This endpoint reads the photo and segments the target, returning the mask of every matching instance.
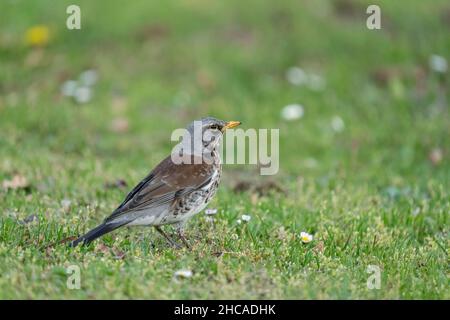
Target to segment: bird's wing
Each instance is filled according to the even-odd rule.
[[[105,219],[105,223],[121,218],[127,219],[126,215],[130,214],[130,218],[132,219],[136,212],[145,210],[147,215],[149,209],[159,207],[166,204],[171,204],[175,199],[209,183],[214,169],[212,165],[203,162],[199,164],[174,164],[170,156],[165,159],[129,193],[123,202],[109,217]]]

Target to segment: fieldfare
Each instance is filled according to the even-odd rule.
[[[173,246],[180,247],[177,243],[167,236],[161,228],[162,225],[170,224],[174,225],[180,240],[189,248],[183,232],[185,223],[193,216],[203,210],[213,197],[218,187],[221,175],[222,167],[218,150],[219,143],[225,130],[240,125],[239,121],[223,121],[211,117],[207,117],[190,124],[183,133],[181,141],[174,149],[171,154],[156,166],[126,197],[117,209],[98,226],[71,243],[72,247],[81,244],[88,244],[97,238],[122,226],[154,226],[158,232],[164,236]]]

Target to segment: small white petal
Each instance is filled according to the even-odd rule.
[[[61,87],[61,92],[64,96],[68,96],[70,97],[74,96],[78,85],[76,81],[72,80],[68,80],[63,83]]]
[[[206,215],[215,215],[217,213],[217,209],[206,209],[205,212]]]
[[[191,270],[183,269],[181,270],[179,270],[174,273],[174,277],[179,278],[188,278],[192,277],[193,274]]]
[[[92,97],[92,92],[90,88],[88,87],[78,87],[75,91],[74,97],[76,102],[82,104],[86,103],[90,101]]]
[[[242,223],[241,219],[239,219],[235,222],[237,222],[237,224],[241,224]]]
[[[94,85],[97,81],[98,77],[97,72],[94,70],[86,70],[80,74],[79,80],[81,84],[86,86],[90,86]]]
[[[336,132],[340,132],[344,130],[345,126],[344,121],[338,116],[334,116],[331,121],[331,125],[332,129]]]
[[[443,73],[447,72],[448,66],[447,60],[444,57],[434,54],[430,56],[429,63],[431,69],[436,72]]]
[[[298,67],[290,67],[286,72],[286,78],[291,84],[296,85],[301,85],[305,84],[308,80],[307,74],[304,71],[304,70]]]
[[[282,118],[289,121],[300,119],[303,115],[304,113],[304,109],[302,105],[298,104],[289,104],[282,109],[281,114]]]
[[[246,222],[250,221],[251,217],[250,215],[242,215],[241,217],[242,221]]]

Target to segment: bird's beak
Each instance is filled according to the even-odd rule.
[[[239,121],[230,121],[228,122],[227,122],[223,128],[222,132],[223,131],[227,130],[225,129],[230,129],[238,126],[242,123]]]

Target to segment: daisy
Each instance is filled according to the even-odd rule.
[[[313,236],[310,234],[306,232],[301,232],[300,235],[301,241],[304,243],[308,243],[312,241],[313,240]]]

